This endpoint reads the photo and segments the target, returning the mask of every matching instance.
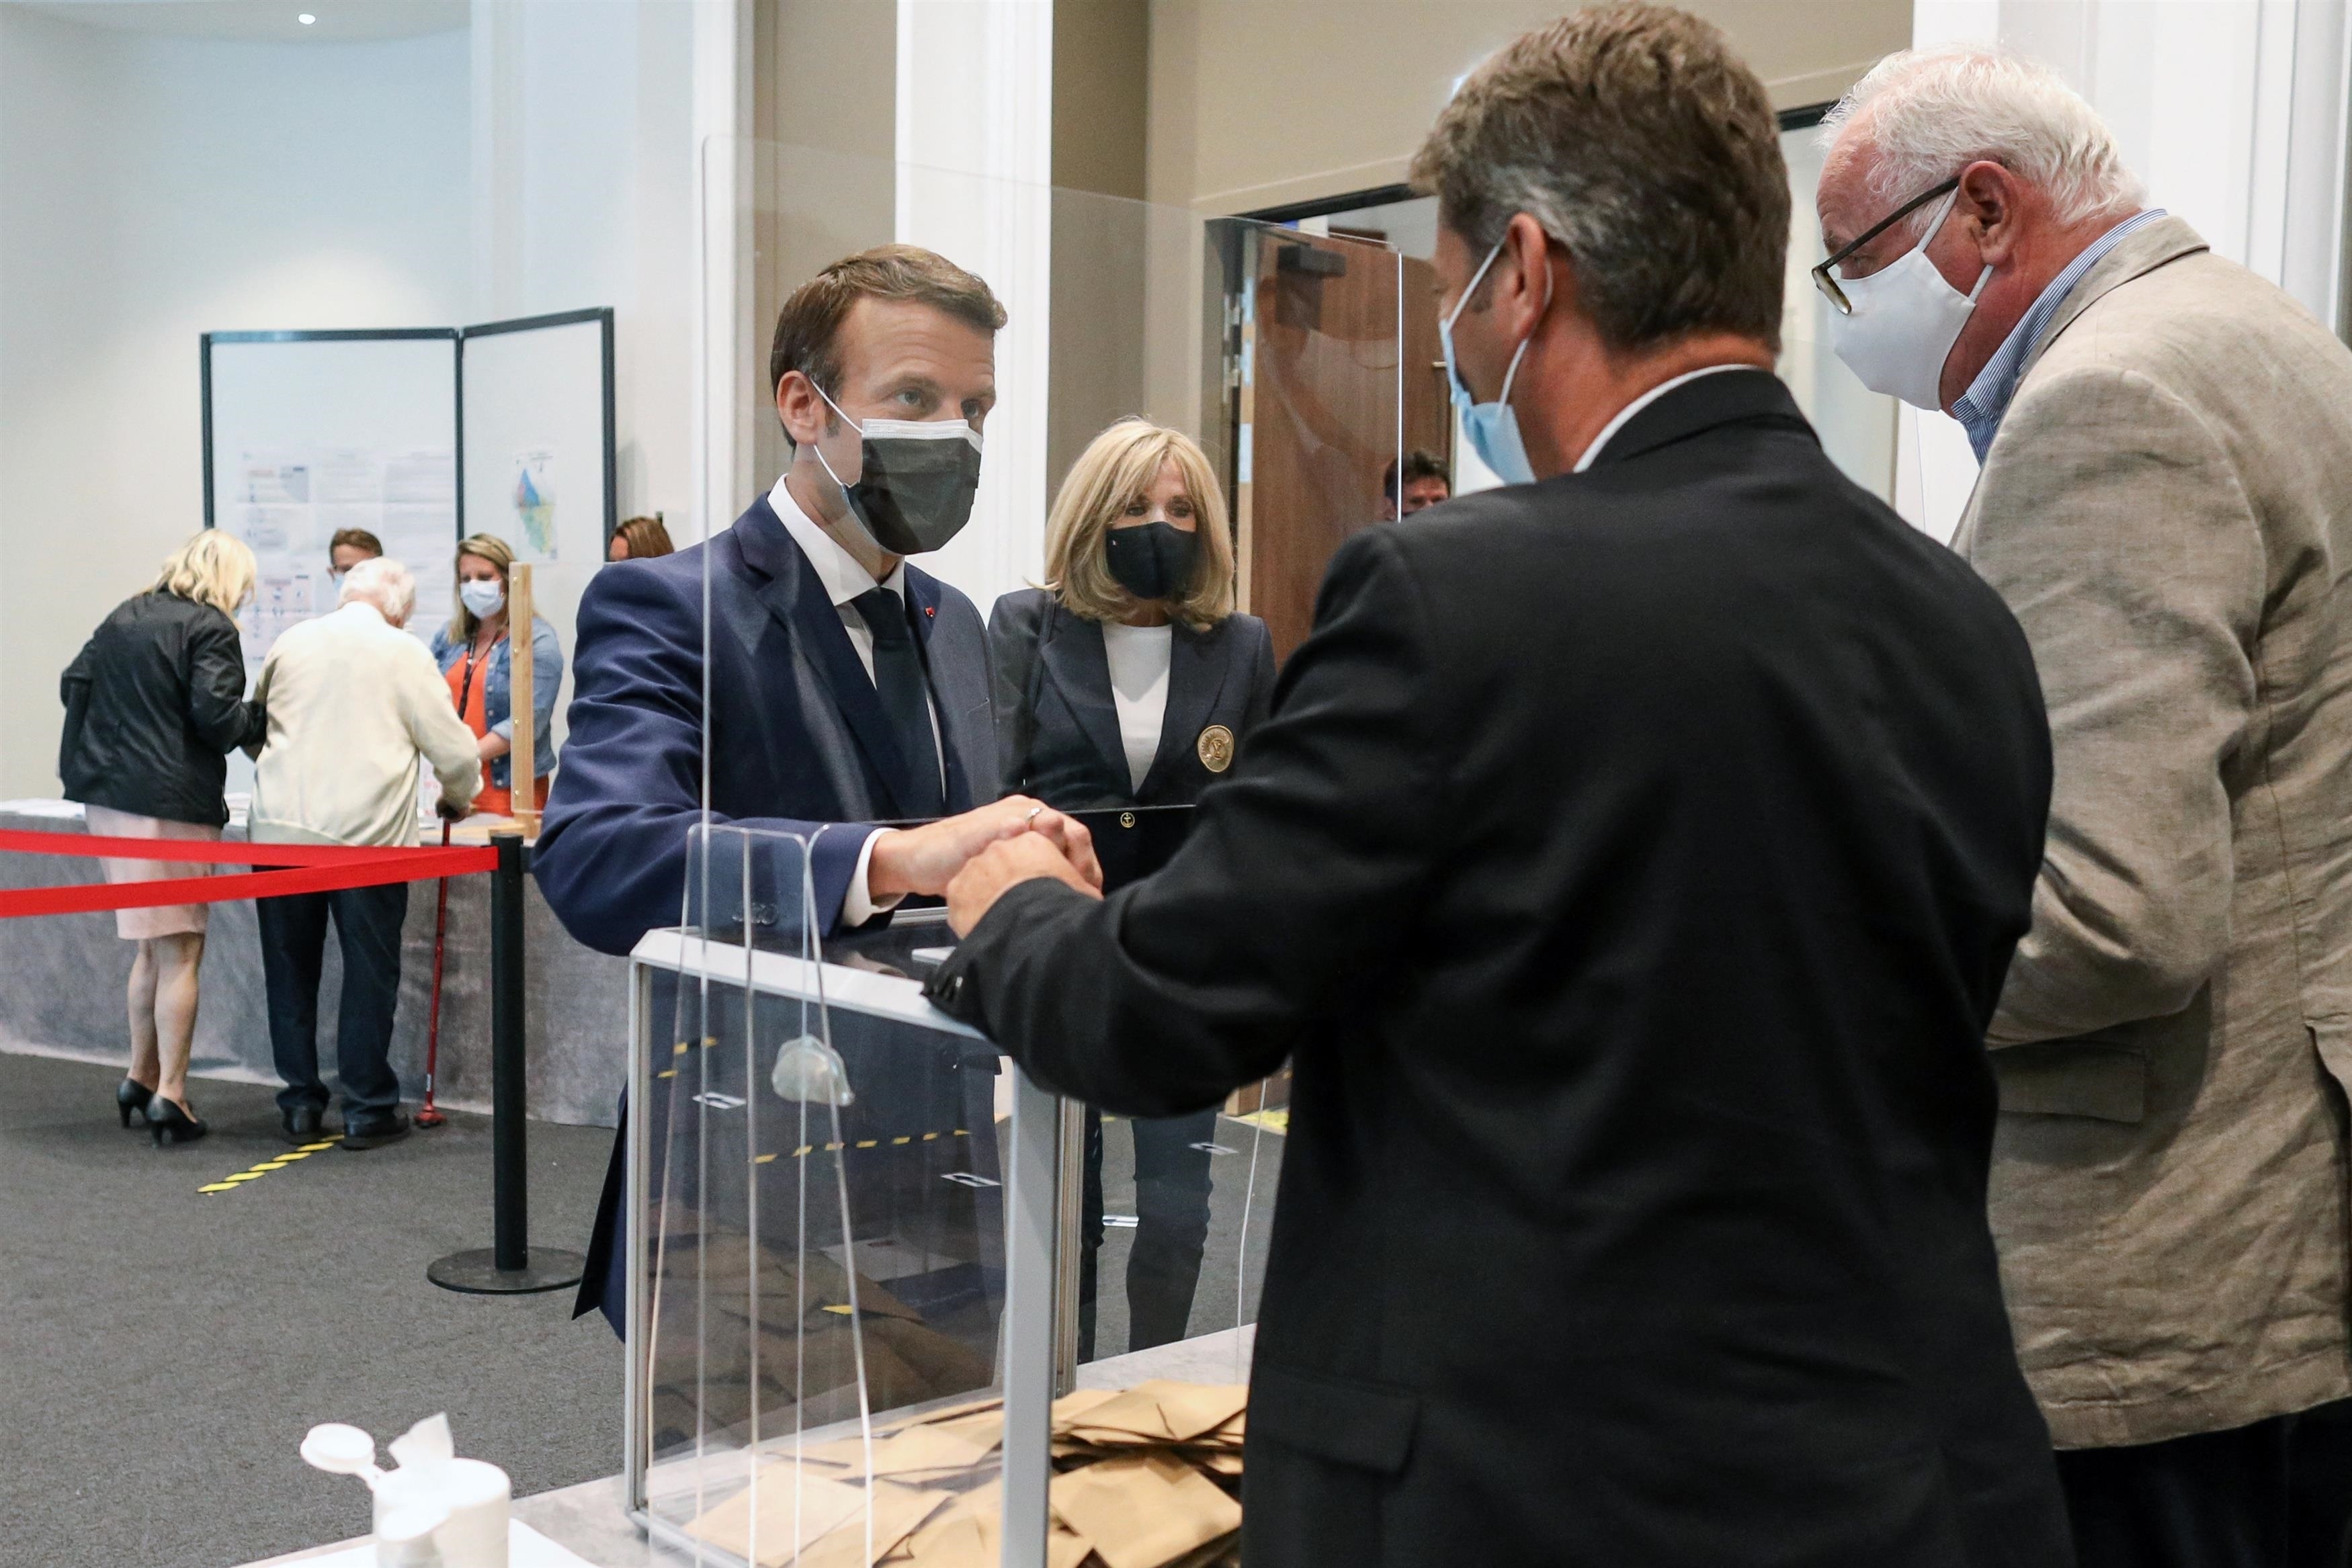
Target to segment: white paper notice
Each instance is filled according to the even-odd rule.
[[[256,553],[258,571],[255,600],[239,617],[248,673],[257,671],[278,636],[294,624],[333,609],[336,596],[328,559],[331,539],[341,528],[360,528],[380,538],[387,555],[404,563],[417,580],[417,610],[410,627],[425,639],[447,617],[440,610],[453,596],[456,504],[455,459],[447,448],[389,453],[373,449],[243,452],[225,524]]]

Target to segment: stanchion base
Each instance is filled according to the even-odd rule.
[[[582,1254],[555,1249],[533,1247],[528,1250],[525,1269],[510,1270],[497,1268],[495,1249],[468,1249],[446,1256],[428,1265],[427,1275],[431,1282],[444,1289],[463,1293],[502,1294],[544,1292],[578,1286],[585,1267]]]

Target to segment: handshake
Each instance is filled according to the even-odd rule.
[[[876,901],[905,894],[946,895],[950,926],[960,937],[969,934],[1005,890],[1021,882],[1047,876],[1098,899],[1103,875],[1087,828],[1081,823],[1028,797],[1011,796],[971,811],[907,830],[887,832],[875,840],[867,864],[867,888]]]

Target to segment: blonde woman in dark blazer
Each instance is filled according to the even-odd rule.
[[[1065,479],[1047,522],[1046,587],[1007,594],[996,602],[988,626],[1002,788],[1067,810],[1192,804],[1232,764],[1237,747],[1269,710],[1276,672],[1270,638],[1262,620],[1233,611],[1234,551],[1223,498],[1205,455],[1185,434],[1131,418],[1111,425],[1093,441]],[[1128,1270],[1130,1351],[1184,1337],[1209,1224],[1210,1156],[1215,1111],[1134,1123],[1138,1224]],[[1103,1236],[1100,1118],[1089,1111],[1081,1287],[1081,1356],[1093,1354],[1097,1258]]]

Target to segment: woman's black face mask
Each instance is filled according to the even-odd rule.
[[[1108,529],[1105,538],[1106,560],[1112,577],[1135,598],[1148,601],[1181,598],[1192,585],[1197,557],[1198,535],[1161,520]]]

